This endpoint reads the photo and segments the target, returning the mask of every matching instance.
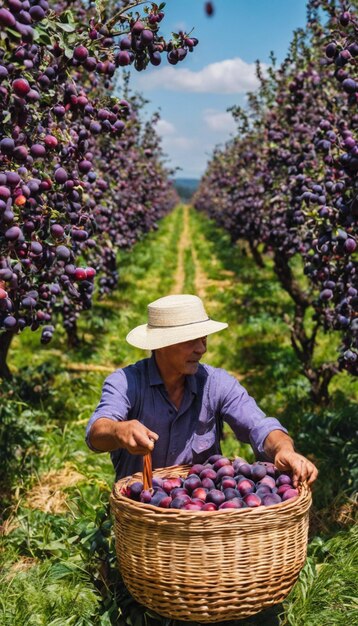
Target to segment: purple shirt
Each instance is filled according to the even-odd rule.
[[[167,394],[153,355],[132,365],[117,370],[105,380],[100,401],[88,423],[86,431],[86,441],[90,448],[95,450],[89,441],[89,435],[92,424],[102,416],[114,420],[136,419],[160,436],[152,453],[153,468],[163,467],[180,464],[191,464],[204,462],[210,455],[220,453],[220,426],[223,421],[229,424],[238,439],[243,442],[250,443],[258,459],[266,459],[263,447],[266,436],[273,430],[287,431],[276,418],[266,416],[241,384],[224,370],[200,363],[197,373],[186,377],[184,394],[179,410],[172,403]],[[122,448],[111,452],[111,457],[116,473],[116,480],[142,470],[142,456],[132,455]]]

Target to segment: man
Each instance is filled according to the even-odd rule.
[[[204,462],[211,454],[220,453],[220,435],[223,421],[228,423],[240,441],[250,443],[258,459],[273,461],[279,470],[292,471],[294,486],[306,479],[310,485],[317,478],[317,469],[310,461],[296,452],[287,431],[276,418],[266,417],[241,384],[224,370],[199,363],[206,350],[207,336],[226,328],[228,324],[210,320],[200,299],[192,295],[172,295],[157,300],[148,305],[148,323],[137,327],[128,334],[127,341],[132,345],[152,352],[152,356],[112,373],[104,383],[101,400],[87,426],[86,439],[90,448],[97,452],[110,451],[117,479],[142,470],[142,456],[151,451],[153,468]]]

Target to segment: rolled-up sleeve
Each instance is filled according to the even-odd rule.
[[[127,419],[128,413],[131,407],[128,395],[128,383],[124,371],[120,369],[107,377],[103,385],[102,393],[100,401],[94,412],[88,422],[86,429],[86,443],[91,450],[98,451],[90,444],[90,432],[93,425],[97,420],[104,417],[116,421],[121,421]]]
[[[255,454],[256,458],[263,459],[267,458],[264,451],[264,443],[266,438],[272,431],[277,430],[287,433],[287,431],[276,418],[266,416],[246,390],[236,379],[224,370],[220,370],[220,397],[219,404],[221,417],[232,429],[238,439],[245,443],[250,443]]]

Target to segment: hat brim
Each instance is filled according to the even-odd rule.
[[[126,339],[128,343],[140,349],[153,350],[161,348],[206,336],[222,330],[228,327],[227,323],[218,322],[213,320],[208,320],[203,322],[168,328],[151,328],[146,323],[135,328],[127,335]]]

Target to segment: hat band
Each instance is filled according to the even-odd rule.
[[[147,326],[151,328],[174,328],[192,325],[205,322],[210,321],[210,320],[209,316],[208,318],[194,322],[186,323],[185,324],[173,325],[159,326],[148,323]]]

